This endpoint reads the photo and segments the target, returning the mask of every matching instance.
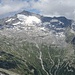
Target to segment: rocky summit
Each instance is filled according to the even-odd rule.
[[[1,19],[0,20],[0,75],[75,75],[75,21],[71,19],[67,19],[67,18],[62,16],[58,17],[49,17],[41,16],[41,15],[30,12],[24,10],[24,11],[21,12],[14,15],[15,16],[8,17]]]

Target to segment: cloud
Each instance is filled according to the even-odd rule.
[[[41,14],[49,16],[65,16],[69,18],[74,18],[75,16],[74,17],[75,11],[75,0],[64,0],[66,1],[62,0],[39,0],[39,1],[35,3],[35,1],[32,2],[32,4],[33,6],[31,7],[37,9],[41,11]]]
[[[0,4],[0,15],[1,15],[12,12],[18,11],[26,8],[30,6],[29,5],[27,1],[18,0],[14,1],[16,0],[2,0]]]
[[[33,9],[40,11],[40,15],[41,14],[48,16],[66,16],[68,18],[75,18],[74,14],[75,16],[75,0],[64,0],[66,1],[62,0],[1,0],[0,7],[0,15],[12,12],[19,11],[24,9],[35,10]]]

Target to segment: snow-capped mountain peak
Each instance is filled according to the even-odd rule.
[[[65,32],[69,25],[70,27],[71,25],[71,20],[68,19],[64,17],[46,17],[33,13],[25,11],[22,12],[17,14],[11,17],[3,19],[4,20],[0,20],[0,31],[2,35],[7,35],[5,36],[11,35],[12,37],[12,35],[16,37],[18,36],[24,38],[29,39],[27,40],[35,38],[35,41],[39,42],[54,43],[54,41],[56,45],[57,43],[60,44],[60,40],[65,41]]]

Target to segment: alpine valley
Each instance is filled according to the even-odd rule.
[[[11,17],[7,17],[2,19],[0,19],[0,75],[75,75],[75,21],[71,19],[67,19],[66,17],[59,16],[61,17],[49,17],[41,16],[41,15],[30,12],[24,10],[24,11],[21,12]]]

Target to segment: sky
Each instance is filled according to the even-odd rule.
[[[38,13],[45,16],[64,16],[68,18],[74,19],[75,17],[75,0],[0,0],[0,18],[3,17],[8,16],[12,14],[14,14],[18,12],[20,12],[24,10],[30,11],[36,13]]]

